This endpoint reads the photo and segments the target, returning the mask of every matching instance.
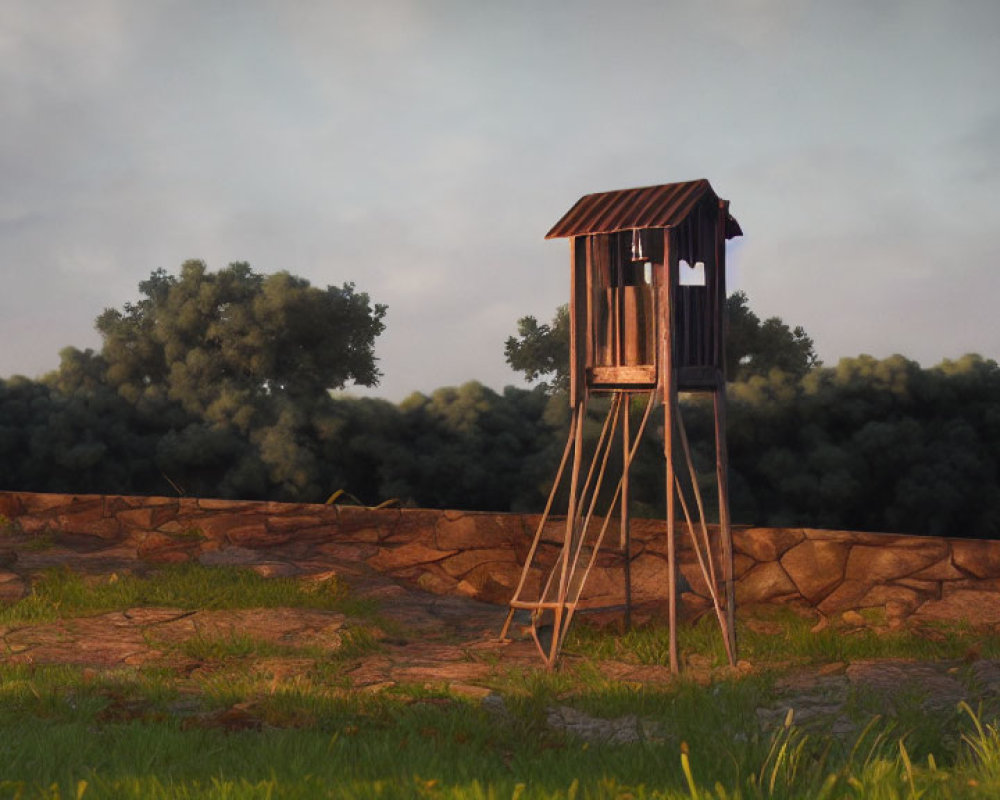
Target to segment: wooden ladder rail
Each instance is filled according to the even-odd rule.
[[[634,437],[623,435],[626,444],[622,474],[597,537],[589,537],[617,428],[627,425],[628,414],[621,411],[631,398],[631,392],[617,391],[613,397],[582,488],[571,498],[565,537],[559,557],[549,572],[536,601],[523,598],[525,584],[533,565],[538,546],[574,442],[579,445],[579,427],[585,417],[579,413],[575,415],[557,478],[530,549],[500,637],[505,638],[515,611],[522,608],[532,611],[532,636],[548,668],[554,664],[612,518],[627,484],[628,473],[655,403],[655,392],[650,390],[640,426]],[[543,631],[547,626],[539,624],[546,612],[551,612],[552,622],[551,640]],[[578,472],[581,465],[580,453],[574,453],[574,469]],[[626,586],[626,597],[631,594]]]
[[[576,607],[568,607],[566,598],[573,583],[595,503],[598,495],[613,437],[608,435],[619,413],[621,399],[615,396],[608,410],[597,445],[582,488],[578,486],[579,473],[582,462],[582,438],[578,429],[574,459],[574,472],[572,476],[566,530],[560,556],[549,573],[531,617],[531,635],[547,667],[551,668],[554,664],[570,618]],[[548,625],[540,624],[547,610],[552,615],[551,639],[548,635]],[[581,525],[581,517],[587,502],[588,494],[592,496],[587,516]],[[593,481],[598,462],[602,464],[598,472],[598,485],[594,486]],[[583,420],[587,415],[584,407]]]
[[[537,528],[534,538],[527,554],[521,576],[510,603],[510,609],[501,630],[499,637],[501,641],[506,641],[508,632],[514,614],[517,608],[527,608],[520,599],[547,521],[560,486],[567,462],[572,451],[579,417],[577,410],[571,419],[566,445],[563,452],[558,470]]]
[[[599,532],[590,548],[590,552],[580,580],[573,584],[573,594],[565,599],[567,612],[558,641],[554,640],[549,662],[553,664],[562,646],[568,628],[577,608],[588,577],[595,563],[610,523],[622,498],[623,488],[627,481],[629,469],[638,449],[639,444],[654,405],[654,393],[650,392],[645,412],[632,445],[626,455],[622,475],[619,479]],[[577,570],[582,559],[582,538],[581,543],[578,547],[575,559]],[[585,524],[589,529],[593,508]],[[595,488],[595,500],[600,487]],[[608,461],[606,452],[604,462]]]

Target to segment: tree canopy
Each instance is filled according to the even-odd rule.
[[[726,352],[727,376],[729,380],[745,380],[755,375],[767,375],[774,368],[800,377],[821,363],[816,354],[813,341],[801,326],[791,328],[778,317],[771,317],[763,321],[750,309],[748,296],[740,290],[727,297],[727,323]],[[568,305],[559,306],[550,323],[539,323],[534,316],[521,317],[517,323],[517,335],[508,337],[505,343],[505,358],[512,369],[523,374],[528,383],[539,383],[550,392],[563,392],[569,387],[570,323]]]
[[[508,337],[505,344],[505,359],[514,371],[523,373],[529,383],[539,382],[542,378],[552,376],[540,384],[546,391],[565,392],[569,385],[570,337],[569,306],[564,304],[557,309],[550,324],[539,324],[535,316],[524,316],[517,321],[517,336]]]
[[[232,423],[245,432],[261,406],[280,397],[313,398],[352,382],[367,386],[377,385],[379,377],[373,343],[382,330],[386,306],[372,303],[350,283],[322,290],[286,272],[264,275],[253,272],[247,263],[234,263],[212,274],[201,261],[187,261],[177,277],[158,269],[139,285],[142,300],[125,304],[123,310],[106,309],[95,323],[104,340],[99,362],[106,381],[131,403],[165,398],[180,404],[187,412],[207,421]],[[71,350],[63,356],[80,370],[85,357]]]
[[[729,452],[734,480],[734,516],[749,521],[779,525],[810,523],[819,527],[928,533],[957,536],[1000,537],[1000,370],[996,362],[971,355],[927,369],[899,355],[881,361],[866,355],[842,360],[834,367],[815,369],[799,381],[779,372],[733,385],[730,392]]]
[[[728,380],[733,381],[745,380],[755,375],[762,376],[776,369],[801,377],[812,368],[821,364],[814,348],[814,342],[801,325],[791,328],[776,315],[763,321],[750,309],[748,295],[741,290],[734,293],[727,298],[726,366]]]
[[[99,353],[70,347],[62,350],[60,367],[35,388],[38,418],[67,420],[57,430],[70,426],[66,442],[95,440],[103,450],[101,461],[113,459],[129,472],[111,480],[113,464],[100,467],[112,491],[177,491],[207,495],[290,498],[319,495],[327,488],[317,466],[315,418],[330,402],[329,391],[349,384],[377,385],[379,374],[373,343],[384,328],[385,305],[373,304],[350,283],[320,289],[286,271],[263,276],[241,262],[212,273],[201,261],[187,261],[176,276],[158,269],[139,285],[140,300],[103,312],[95,322],[104,342]],[[38,448],[49,453],[47,488],[62,489],[62,447]],[[42,428],[27,447],[51,436]]]

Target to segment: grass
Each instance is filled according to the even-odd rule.
[[[281,657],[308,657],[317,658],[322,657],[324,650],[319,647],[299,647],[274,643],[248,634],[234,632],[224,636],[197,635],[181,642],[177,649],[184,655],[193,660],[203,662],[221,662],[237,659]]]
[[[0,716],[0,797],[77,797],[82,786],[83,797],[354,798],[716,798],[988,798],[1000,792],[1000,733],[965,706],[959,748],[943,758],[914,752],[905,737],[889,722],[876,718],[848,744],[803,732],[792,719],[768,735],[737,714],[743,689],[733,684],[727,698],[693,686],[658,698],[646,707],[659,705],[675,730],[664,740],[616,746],[590,744],[537,727],[545,696],[510,704],[511,716],[501,722],[473,703],[449,697],[365,696],[304,685],[243,701],[261,723],[245,730],[223,724],[224,714],[212,714],[212,703],[178,715],[178,695],[155,691],[162,679],[138,674],[86,685],[65,670],[5,673],[3,712]],[[147,703],[142,713],[128,714],[136,693]],[[718,703],[718,716],[696,713]]]
[[[0,513],[0,542],[17,538],[19,547],[29,551],[43,551],[52,548],[56,541],[56,532],[46,526],[27,535],[18,520],[13,520]]]
[[[345,671],[379,644],[369,627],[350,629],[339,651],[266,642],[245,632],[192,638],[171,647],[201,665],[195,671],[145,667],[99,671],[82,667],[0,663],[0,798],[452,798],[466,800],[521,798],[740,800],[826,798],[986,798],[1000,796],[1000,734],[993,709],[963,706],[945,714],[924,712],[916,695],[887,717],[878,697],[855,691],[844,708],[856,732],[841,739],[798,726],[793,713],[774,729],[762,727],[756,711],[772,699],[778,670],[725,677],[704,686],[686,678],[661,687],[608,680],[595,664],[602,659],[664,664],[667,632],[654,624],[619,636],[577,624],[566,646],[573,657],[555,671],[511,669],[501,657],[490,664],[489,687],[504,699],[501,710],[450,693],[446,685],[395,686],[376,694],[350,690]],[[314,585],[289,579],[265,579],[245,570],[180,565],[144,577],[127,575],[90,581],[64,571],[51,571],[37,581],[30,596],[0,613],[0,625],[16,625],[145,605],[216,609],[270,606],[316,607],[378,615],[335,581]],[[959,658],[974,644],[988,656],[1000,651],[996,638],[961,629],[883,635],[832,628],[811,633],[812,622],[781,611],[761,627],[739,626],[742,654],[753,661],[802,665],[881,657]],[[547,715],[561,705],[607,720],[634,716],[644,723],[641,741],[618,745],[588,742],[550,726]],[[680,629],[681,650],[718,664],[725,660],[717,629],[709,619]],[[268,667],[269,659],[301,658],[311,663],[287,678]]]
[[[928,625],[920,630],[876,631],[871,627],[857,628],[831,624],[821,630],[813,630],[817,621],[787,608],[775,607],[755,610],[753,621],[740,620],[737,624],[739,656],[753,663],[781,661],[788,665],[828,664],[832,662],[887,658],[930,660],[964,659],[974,653],[977,658],[1000,658],[1000,636],[993,632],[986,633],[958,623],[936,626]],[[573,626],[567,637],[565,652],[592,658],[610,658],[641,664],[668,664],[668,627],[657,624],[641,626],[619,636],[613,636],[585,623]],[[678,627],[678,649],[681,655],[694,653],[708,658],[715,667],[726,663],[725,650],[715,618],[705,615],[694,624]],[[872,621],[877,627],[881,620],[871,613]]]
[[[115,575],[91,581],[67,569],[50,569],[33,583],[31,594],[14,605],[0,610],[0,624],[10,625],[44,622],[62,618],[95,614],[141,606],[153,606],[216,610],[245,608],[306,607],[338,611],[352,616],[371,617],[375,614],[376,604],[353,597],[343,583],[334,578],[319,582],[309,583],[287,578],[264,578],[249,570],[226,567],[207,567],[192,563],[168,566],[148,576]]]

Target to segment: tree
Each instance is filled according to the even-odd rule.
[[[899,355],[882,360],[865,355],[813,370],[801,380],[777,371],[732,386],[728,434],[731,473],[746,491],[733,499],[733,516],[742,522],[992,538],[1000,533],[1000,366],[973,354],[928,370]]]
[[[138,420],[134,409],[114,392],[105,387],[66,393],[44,382],[15,377],[6,381],[0,380],[0,488],[60,492],[99,491],[113,493],[128,493],[147,491],[157,475],[153,458],[157,436]]]
[[[550,393],[567,392],[569,385],[570,332],[569,306],[563,305],[558,307],[551,323],[539,325],[534,316],[524,316],[517,321],[518,337],[508,337],[505,344],[505,354],[507,362],[515,371],[523,372],[527,380],[532,383],[551,375],[551,380],[542,382],[541,386]]]
[[[762,323],[759,318],[749,307],[749,299],[746,293],[740,290],[727,297],[727,323],[726,352],[727,376],[730,381],[745,380],[754,375],[767,375],[773,368],[801,377],[814,367],[822,365],[815,351],[813,340],[800,325],[792,329],[778,317],[770,317]]]
[[[138,286],[143,298],[135,303],[126,303],[123,310],[107,309],[95,323],[104,340],[100,358],[105,366],[105,380],[131,403],[172,401],[181,405],[186,412],[210,423],[231,423],[244,432],[266,421],[258,417],[266,407],[276,418],[281,398],[316,398],[351,381],[368,387],[379,383],[373,342],[384,328],[385,305],[371,305],[367,294],[355,292],[353,283],[321,290],[286,272],[264,275],[253,272],[246,263],[235,263],[212,274],[201,261],[187,261],[176,278],[159,269]],[[63,364],[85,375],[78,353],[69,353]]]
[[[749,299],[745,292],[737,291],[727,299],[727,332],[726,361],[729,381],[745,380],[753,375],[766,375],[775,368],[799,377],[821,364],[815,352],[813,341],[800,325],[792,329],[776,316],[762,321],[749,307]],[[567,391],[569,378],[570,322],[568,305],[559,306],[550,324],[539,324],[534,315],[518,319],[518,335],[509,337],[505,344],[505,355],[508,364],[532,383],[548,377],[541,385],[553,393]]]
[[[386,306],[372,303],[351,284],[320,289],[286,272],[269,275],[254,273],[246,263],[235,263],[213,274],[201,261],[187,261],[176,276],[158,269],[139,285],[141,299],[120,309],[106,309],[95,322],[104,342],[100,352],[63,349],[60,368],[45,378],[50,422],[34,437],[44,458],[37,463],[59,475],[66,458],[58,455],[57,441],[95,443],[95,447],[72,446],[69,468],[79,482],[77,490],[113,491],[125,484],[138,491],[304,500],[322,499],[329,491],[329,468],[322,462],[321,423],[332,401],[328,391],[352,382],[370,386],[379,382],[373,341],[382,332]],[[112,475],[119,464],[126,477]]]
[[[534,510],[544,503],[544,486],[555,467],[549,451],[557,438],[544,417],[549,398],[540,388],[532,391],[507,387],[501,395],[473,380],[458,387],[441,387],[429,396],[416,392],[398,405],[400,426],[393,441],[383,443],[384,494],[435,507],[489,510]]]

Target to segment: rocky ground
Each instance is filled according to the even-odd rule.
[[[241,550],[238,562],[267,576],[284,575],[316,580],[335,573],[357,596],[377,599],[386,624],[378,650],[344,661],[345,676],[354,690],[372,692],[398,685],[431,685],[479,700],[498,714],[505,713],[502,700],[488,688],[500,671],[525,672],[542,668],[535,645],[514,626],[515,640],[503,643],[497,639],[507,608],[462,597],[435,595],[398,582],[356,561],[326,562],[321,573],[315,564],[276,557],[273,552],[256,559]],[[336,650],[353,622],[340,613],[310,609],[269,609],[218,611],[163,608],[137,608],[93,616],[41,623],[0,626],[0,662],[28,664],[74,664],[93,671],[158,665],[189,673],[203,666],[175,645],[187,639],[225,635],[235,632],[278,645]],[[790,707],[798,723],[848,735],[855,730],[847,712],[850,699],[859,689],[882,698],[887,712],[898,702],[917,703],[928,712],[953,709],[961,699],[973,704],[1000,697],[1000,662],[971,657],[965,662],[864,661],[785,671],[772,702],[755,711],[765,727],[782,724]],[[25,578],[48,567],[63,565],[83,574],[104,575],[136,568],[133,561],[56,546],[42,551],[21,551],[7,557],[6,568]],[[549,724],[597,741],[628,741],[657,735],[645,721],[632,717],[600,721],[565,706],[550,709]],[[667,668],[606,660],[596,665],[607,678],[646,684],[668,684],[672,679]],[[252,666],[279,679],[291,679],[312,667],[313,659],[292,656],[268,658]],[[686,677],[708,682],[727,673],[693,658],[686,665]],[[763,667],[743,662],[736,669],[745,672]],[[207,560],[223,563],[218,553]]]

